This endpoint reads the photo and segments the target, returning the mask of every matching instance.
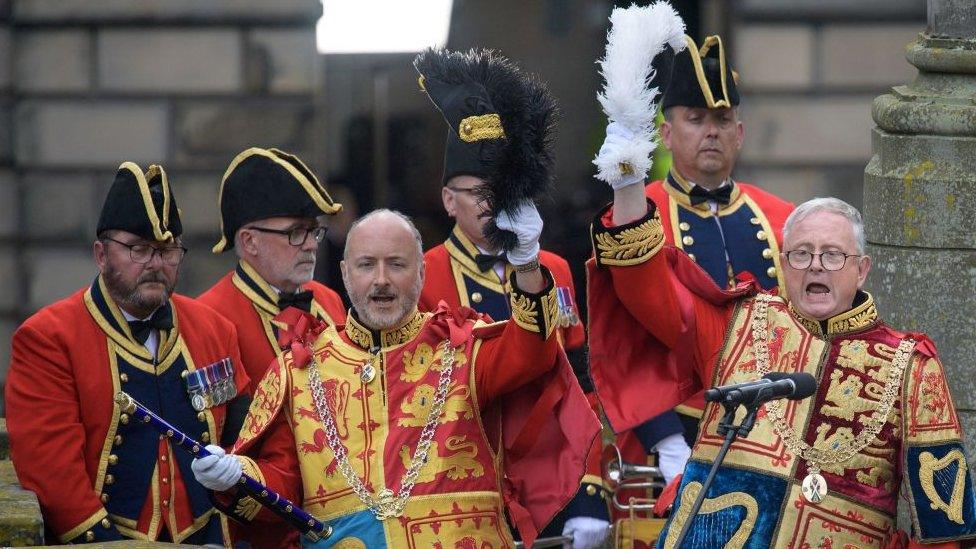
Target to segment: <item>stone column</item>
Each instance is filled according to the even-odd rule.
[[[872,157],[865,170],[864,197],[868,251],[875,261],[869,286],[873,290],[885,319],[898,329],[925,331],[936,342],[949,378],[953,397],[967,436],[967,455],[972,464],[976,454],[976,310],[976,186],[976,3],[971,0],[928,0],[928,26],[906,50],[906,58],[919,72],[912,83],[895,87],[873,101],[873,118],[877,125],[872,134]]]

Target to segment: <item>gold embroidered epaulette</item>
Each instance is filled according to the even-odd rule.
[[[599,214],[591,225],[591,235],[595,258],[598,266],[628,266],[640,264],[648,260],[663,247],[665,238],[661,219],[653,203],[648,202],[648,215],[634,222],[614,227],[606,227],[602,222],[603,211]]]

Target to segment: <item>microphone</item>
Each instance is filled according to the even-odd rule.
[[[757,405],[767,401],[782,398],[793,400],[799,400],[809,397],[815,393],[817,388],[817,382],[811,374],[803,372],[795,373],[771,372],[759,380],[736,384],[714,387],[704,392],[704,399],[708,402],[721,402],[727,404]]]

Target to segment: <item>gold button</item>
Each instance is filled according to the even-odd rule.
[[[161,461],[166,462],[167,460],[167,456],[165,455],[161,455],[160,458]]]
[[[776,268],[774,267],[770,267],[766,270],[767,274],[770,278],[775,278],[777,273]]]
[[[124,383],[128,381],[128,377],[126,373],[122,373],[121,375],[120,373],[120,381]]]
[[[757,217],[753,217],[750,219],[750,223],[754,225],[759,225],[761,224],[761,220]]]
[[[697,262],[696,256],[693,254],[688,254],[689,258],[693,261],[695,261]]]
[[[111,453],[108,457],[108,463],[111,465],[116,465],[118,461],[118,456]]]
[[[694,240],[692,236],[688,235],[687,235],[682,238],[682,244],[686,246],[689,246],[694,244]]]
[[[103,503],[107,503],[109,500],[109,495],[106,493],[102,493],[100,497],[100,499]]]
[[[588,485],[586,489],[586,493],[591,496],[595,495],[597,491],[596,487],[593,485]]]
[[[101,521],[101,525],[105,528],[109,528],[111,526],[111,522],[106,518],[103,518]]]
[[[475,292],[471,294],[471,301],[475,303],[481,303],[483,298],[482,294],[479,292]]]
[[[108,473],[105,477],[104,482],[105,485],[113,485],[115,480],[113,475],[109,474]]]
[[[123,424],[128,424],[129,420],[129,416],[126,414],[121,414],[119,421]]]
[[[115,446],[119,446],[121,445],[123,441],[123,437],[120,435],[116,435],[113,442]]]
[[[462,125],[462,131],[467,135],[469,135],[472,131],[472,127],[470,123],[466,123]]]
[[[169,481],[167,477],[163,477],[162,480],[162,481],[164,484],[168,484]]]
[[[772,250],[769,248],[765,248],[762,252],[762,254],[763,258],[767,259],[771,259],[772,257]]]
[[[756,238],[759,240],[766,240],[767,236],[765,232],[766,231],[761,230],[756,233]]]
[[[602,490],[600,492],[600,496],[602,499],[606,499],[607,498],[607,494],[606,491]]]
[[[95,539],[95,534],[91,531],[87,531],[85,534],[85,540],[89,542],[93,542]]]
[[[690,230],[690,224],[686,222],[683,222],[679,223],[679,229],[683,231],[687,231]]]
[[[199,421],[203,422],[206,421],[206,416],[204,412],[199,412],[197,415]]]
[[[209,433],[210,432],[203,432],[201,436],[201,441],[205,443],[209,443],[211,439]]]
[[[169,500],[165,499],[162,501],[162,505],[164,506],[168,506],[169,504]]]
[[[183,370],[180,375],[181,375],[182,378],[186,378],[190,372],[188,371],[190,370]]]

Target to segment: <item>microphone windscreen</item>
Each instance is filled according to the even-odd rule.
[[[803,372],[794,373],[778,372],[771,372],[764,377],[774,382],[782,380],[791,380],[794,384],[795,388],[792,395],[787,398],[792,400],[800,400],[810,397],[816,392],[817,386],[817,381],[811,374]]]

